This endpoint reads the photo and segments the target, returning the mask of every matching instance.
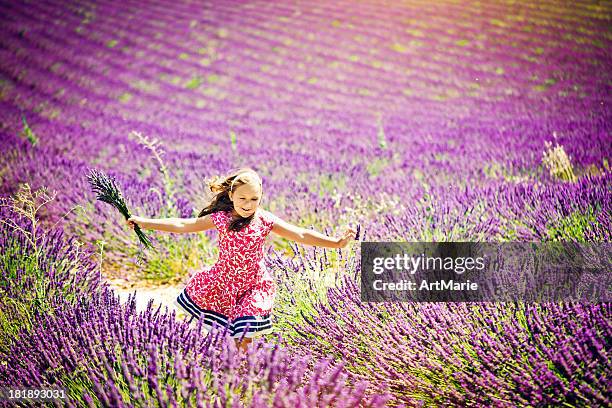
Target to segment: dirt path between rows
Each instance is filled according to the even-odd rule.
[[[136,286],[128,288],[124,283],[117,280],[108,279],[107,281],[119,296],[122,303],[126,302],[131,294],[136,293],[136,307],[137,311],[142,311],[146,309],[148,303],[152,298],[154,309],[161,305],[163,310],[166,305],[168,308],[168,312],[175,310],[178,318],[182,318],[186,317],[184,312],[173,303],[185,285],[168,285],[152,287],[140,287]]]

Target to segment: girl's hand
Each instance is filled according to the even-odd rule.
[[[349,227],[342,236],[341,238],[338,238],[336,242],[338,246],[338,248],[343,248],[347,246],[349,242],[355,238],[356,234],[356,229],[352,227]]]
[[[143,222],[143,217],[133,216],[126,220],[126,223],[133,229],[135,228],[136,224],[139,224]]]

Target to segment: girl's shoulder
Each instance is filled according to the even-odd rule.
[[[265,221],[270,220],[273,216],[273,214],[269,211],[262,208],[258,208],[257,211],[258,217],[263,220]]]
[[[216,211],[218,212],[211,213],[210,216],[214,224],[217,228],[218,229],[225,225],[230,216],[229,211]]]
[[[272,228],[274,224],[279,218],[275,215],[269,211],[264,209],[258,209],[259,215],[260,218],[262,223],[266,226],[270,228]]]

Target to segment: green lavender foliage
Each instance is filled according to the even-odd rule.
[[[35,146],[39,144],[39,140],[28,124],[26,120],[25,116],[22,115],[22,119],[23,127],[21,134],[23,136],[30,142],[32,146]]]
[[[231,147],[234,152],[236,150],[237,142],[237,137],[235,132],[234,131],[230,131],[230,135]]]
[[[377,116],[377,138],[379,146],[382,150],[387,148],[387,144],[384,130],[382,122],[382,115],[379,113]]]

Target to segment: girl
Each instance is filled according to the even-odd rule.
[[[203,319],[203,324],[209,331],[214,323],[227,327],[239,348],[244,351],[254,336],[271,332],[271,312],[276,290],[276,286],[263,261],[263,246],[266,236],[271,232],[289,240],[308,245],[335,248],[344,248],[356,234],[355,228],[348,228],[340,238],[333,238],[317,232],[299,227],[286,222],[260,207],[263,192],[261,177],[251,168],[241,168],[223,179],[215,178],[207,184],[215,195],[210,204],[200,212],[197,218],[183,219],[179,218],[151,219],[135,216],[126,221],[132,228],[137,224],[142,228],[178,233],[190,233],[203,231],[214,228],[218,229],[219,255],[218,261],[210,268],[197,273],[190,279],[176,301],[183,310],[197,319]],[[244,341],[239,345],[239,339],[244,336]]]

